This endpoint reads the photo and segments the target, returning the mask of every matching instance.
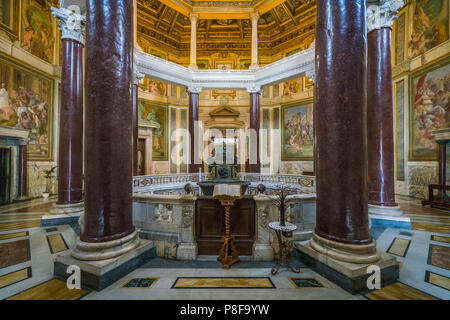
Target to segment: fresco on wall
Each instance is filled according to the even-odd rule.
[[[165,83],[157,81],[153,81],[152,79],[149,84],[149,89],[150,93],[161,96],[166,96],[167,90],[167,86]]]
[[[450,127],[450,59],[448,58],[432,66],[419,71],[410,77],[410,99],[411,103],[410,120],[410,161],[421,160],[438,160],[438,146],[433,139],[432,132],[434,130]]]
[[[152,158],[153,161],[164,161],[168,160],[168,133],[167,135],[168,128],[168,111],[167,106],[159,105],[143,99],[139,99],[138,107],[139,117],[139,125],[146,125],[155,127],[153,135],[153,139]]]
[[[21,47],[32,54],[50,63],[53,63],[54,47],[54,20],[48,7],[46,7],[45,2],[34,0],[23,0],[22,19],[22,36]]]
[[[449,34],[448,26],[449,22],[449,0],[417,0],[414,10],[413,30],[411,36],[410,43],[410,58],[413,58],[442,43],[449,39]]]
[[[308,160],[313,160],[314,150],[313,118],[313,105],[311,100],[307,103],[282,108],[282,161]]]
[[[4,126],[29,130],[28,156],[30,160],[52,160],[52,112],[53,82],[48,78],[8,62],[3,57],[0,66],[0,126]]]
[[[11,26],[12,24],[12,12],[11,1],[9,0],[0,0],[0,22],[5,25],[7,26]]]
[[[284,96],[290,96],[297,93],[301,91],[302,87],[302,84],[300,79],[298,79],[289,81],[283,83],[283,90]]]

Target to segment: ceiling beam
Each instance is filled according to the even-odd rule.
[[[285,3],[283,3],[282,6],[292,21],[293,21],[294,25],[297,25],[298,24],[295,19],[292,13],[288,7],[287,7]]]

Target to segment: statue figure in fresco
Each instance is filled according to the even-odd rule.
[[[12,119],[15,114],[15,110],[10,106],[9,101],[9,96],[8,92],[6,88],[6,84],[2,82],[0,90],[0,120],[2,125],[11,126],[10,122],[12,121],[10,120],[18,120],[16,119]]]
[[[162,150],[162,141],[164,129],[161,124],[160,120],[155,111],[155,109],[151,109],[153,110],[148,114],[147,119],[148,122],[156,127],[153,138],[153,148],[156,150]]]

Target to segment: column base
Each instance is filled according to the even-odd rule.
[[[196,243],[182,243],[178,246],[177,251],[177,260],[190,260],[188,261],[196,260],[198,255],[198,248]]]
[[[404,212],[400,210],[400,206],[383,206],[368,204],[368,213],[371,214],[381,215],[392,216],[402,216]]]
[[[391,207],[374,205],[368,204],[369,224],[370,228],[374,227],[389,228],[394,228],[412,230],[411,218],[404,216],[402,211],[400,210],[400,206]]]
[[[110,285],[130,273],[144,263],[150,260],[156,256],[156,250],[151,241],[145,240],[141,240],[138,246],[133,250],[114,258],[98,261],[82,261],[73,257],[70,251],[64,252],[57,255],[54,264],[54,273],[55,277],[66,280],[70,274],[65,273],[69,265],[75,265],[79,267],[81,271],[81,286],[99,291]]]
[[[310,241],[311,248],[322,254],[339,261],[357,264],[361,264],[372,263],[376,262],[381,259],[381,254],[376,248],[376,243],[374,239],[370,244],[365,245],[361,245],[347,244],[326,239],[317,235],[314,232]]]
[[[269,244],[261,244],[255,243],[253,247],[253,260],[256,261],[273,261],[274,259],[274,252],[273,247]]]
[[[139,246],[140,239],[136,230],[134,232],[126,236],[119,239],[105,242],[94,243],[86,242],[81,241],[79,237],[77,240],[76,247],[71,253],[74,258],[78,260],[87,261],[96,261],[112,259],[125,254]]]
[[[190,65],[189,68],[190,70],[197,71],[199,70],[197,65]]]
[[[56,214],[54,215],[65,214],[76,213],[80,213],[84,212],[84,201],[81,202],[72,204],[58,204],[56,203],[50,211],[50,214]]]
[[[367,273],[367,268],[372,265],[377,265],[380,269],[381,287],[385,286],[394,282],[399,278],[399,265],[394,257],[383,252],[377,262],[364,264],[358,263],[352,263],[340,261],[333,258],[329,255],[316,251],[311,245],[311,241],[295,243],[294,251],[295,249],[299,260],[318,273],[341,287],[352,294],[357,294],[369,291],[367,284],[367,280],[374,272]]]
[[[256,65],[251,65],[249,68],[249,70],[256,70],[260,68],[259,65],[255,64]]]

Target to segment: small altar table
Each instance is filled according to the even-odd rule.
[[[279,222],[269,222],[269,228],[275,231],[278,240],[279,248],[279,252],[278,257],[276,260],[276,265],[271,271],[271,275],[276,275],[278,272],[282,264],[283,264],[292,271],[296,273],[300,273],[300,269],[297,269],[291,266],[290,262],[291,256],[291,252],[292,248],[289,244],[289,238],[292,237],[292,232],[296,230],[297,226],[289,222],[285,222],[285,226],[281,226]]]

